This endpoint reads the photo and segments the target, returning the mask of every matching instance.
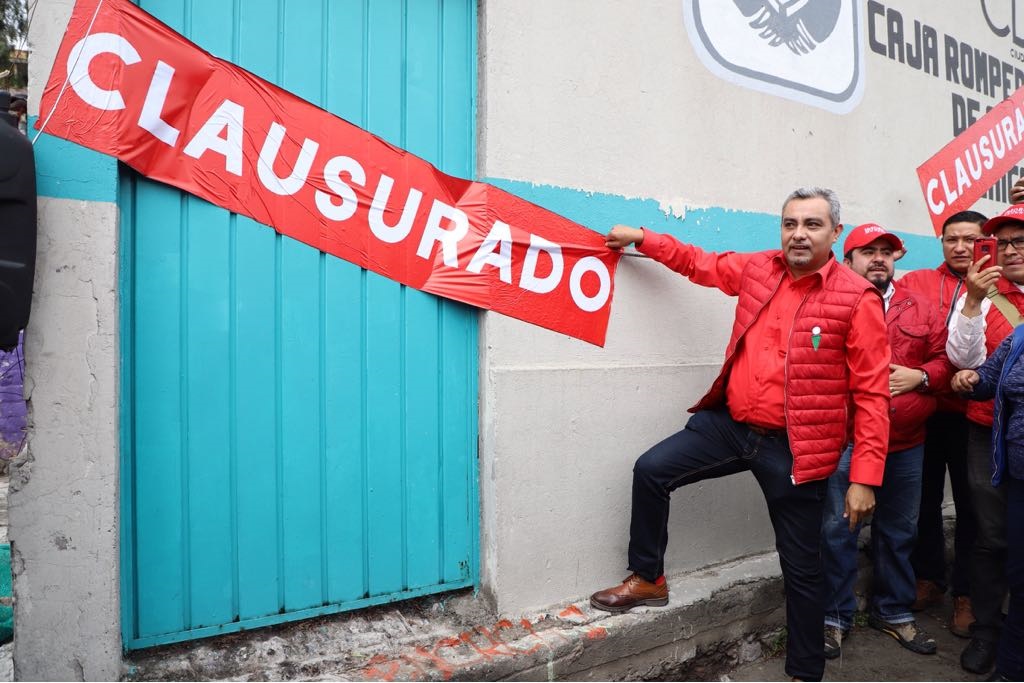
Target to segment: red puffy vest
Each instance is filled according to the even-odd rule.
[[[786,423],[793,460],[793,481],[798,484],[826,478],[835,471],[842,450],[849,440],[850,397],[845,342],[854,308],[866,291],[878,291],[866,279],[855,274],[831,258],[819,272],[807,277],[819,277],[821,285],[811,287],[794,320],[786,362],[785,405]],[[753,255],[744,269],[737,303],[735,320],[723,367],[709,391],[689,412],[725,406],[725,387],[737,349],[748,329],[776,292],[786,272],[781,252],[776,250]],[[813,344],[814,328],[818,328],[819,344],[816,351]]]

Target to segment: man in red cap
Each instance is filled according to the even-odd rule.
[[[953,600],[953,612],[949,625],[950,632],[962,638],[970,638],[969,628],[974,619],[970,601],[969,561],[976,537],[974,515],[967,478],[968,421],[965,414],[967,402],[946,387],[935,387],[938,391],[936,412],[927,421],[917,542],[911,557],[917,583],[917,598],[911,609],[918,611],[942,603],[947,589],[946,543],[942,510],[945,493],[947,469],[956,513],[952,570],[948,586]],[[897,281],[899,285],[927,296],[948,324],[956,302],[965,291],[964,277],[973,260],[973,248],[987,217],[975,211],[962,211],[950,216],[944,221],[941,234],[943,261],[938,267],[909,272]]]
[[[722,369],[707,395],[694,407],[685,428],[649,449],[634,465],[628,567],[632,574],[621,584],[591,595],[592,606],[619,613],[637,606],[660,606],[669,603],[664,568],[671,491],[681,486],[745,471],[751,472],[763,491],[775,534],[786,591],[787,647],[786,674],[800,680],[820,680],[825,669],[821,626],[824,615],[824,582],[821,564],[821,527],[826,480],[835,469],[852,427],[855,443],[844,510],[851,528],[875,507],[873,488],[882,482],[889,422],[889,353],[880,298],[873,286],[838,263],[831,251],[841,232],[838,198],[827,188],[801,188],[788,196],[781,212],[781,250],[752,253],[711,253],[646,229],[615,225],[605,240],[611,249],[636,244],[641,252],[695,282],[738,297],[734,325]]]
[[[1002,607],[1007,590],[1006,567],[1007,555],[1006,486],[992,486],[992,401],[968,401],[966,417],[970,421],[967,460],[968,482],[974,507],[977,535],[970,563],[970,589],[975,621],[971,628],[971,640],[961,655],[961,665],[965,670],[979,674],[987,673],[994,665],[1003,622]],[[996,264],[989,263],[987,255],[969,267],[965,279],[967,291],[956,304],[953,316],[949,322],[948,357],[957,368],[972,369],[979,367],[1022,320],[1024,305],[1024,205],[1015,205],[983,224],[983,232],[997,239]]]
[[[876,505],[871,528],[874,587],[869,614],[869,625],[894,637],[903,647],[920,654],[935,654],[936,642],[917,625],[910,607],[916,598],[915,577],[909,558],[916,542],[926,421],[936,407],[936,390],[948,385],[952,370],[945,353],[946,337],[945,321],[925,296],[892,283],[896,260],[906,252],[900,237],[871,222],[854,228],[844,242],[844,264],[876,287],[883,297],[888,340],[891,350],[889,385],[891,395],[889,441],[882,485],[875,490]],[[850,632],[857,605],[853,590],[857,573],[857,538],[861,527],[851,529],[844,515],[844,499],[850,484],[851,446],[845,450],[835,473],[829,478],[823,525],[823,556],[828,596],[825,615],[825,657],[838,657],[845,636]]]

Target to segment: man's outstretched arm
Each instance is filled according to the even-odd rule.
[[[737,296],[743,269],[751,255],[732,252],[715,253],[706,252],[695,246],[683,243],[673,237],[644,229],[617,224],[606,236],[606,244],[609,248],[620,249],[633,244],[642,253],[690,279],[695,284],[717,288],[731,296]]]

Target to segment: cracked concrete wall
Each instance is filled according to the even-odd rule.
[[[39,233],[35,292],[30,324],[26,333],[26,384],[31,418],[27,456],[12,467],[10,494],[10,530],[15,599],[15,674],[19,680],[116,680],[120,673],[121,649],[119,611],[118,540],[118,323],[116,307],[116,208],[114,204],[51,199],[39,200]]]
[[[42,187],[57,188],[61,178],[71,178],[88,194],[108,197],[109,202],[41,197],[38,202],[38,249],[32,313],[26,336],[26,392],[31,409],[27,455],[12,465],[9,512],[15,610],[14,668],[18,680],[115,680],[120,677],[121,646],[119,610],[118,383],[117,247],[116,166],[107,163],[97,175],[77,167],[70,175],[65,163],[71,163],[43,138],[36,147],[37,173]],[[28,36],[33,50],[30,66],[29,115],[37,117],[39,99],[74,2],[70,0],[40,0]]]

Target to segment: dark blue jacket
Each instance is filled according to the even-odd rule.
[[[1024,351],[1024,324],[1002,341],[981,367],[976,369],[981,379],[969,397],[975,400],[994,399],[994,416],[992,428],[992,484],[998,486],[1006,474],[1016,479],[1024,479],[1024,362],[1019,362]]]

